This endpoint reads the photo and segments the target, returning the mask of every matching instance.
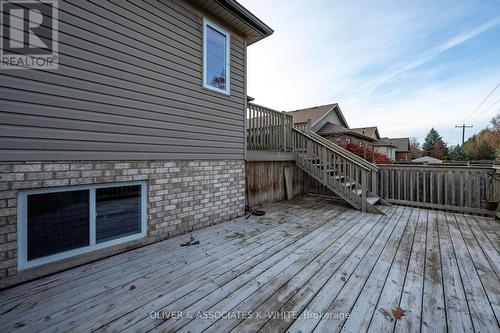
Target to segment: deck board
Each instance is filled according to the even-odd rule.
[[[0,291],[0,331],[11,332],[97,331],[102,332],[128,331],[233,332],[309,332],[420,331],[429,332],[452,331],[498,332],[500,309],[500,222],[487,218],[405,207],[382,207],[386,215],[362,213],[325,198],[306,196],[289,201],[264,206],[267,215],[260,217],[240,218],[150,245],[4,290]],[[202,242],[198,245],[186,248],[178,246],[192,235]],[[400,306],[406,314],[397,321],[391,312]],[[170,311],[182,311],[182,317],[164,317]],[[165,311],[163,318],[151,318],[150,312]],[[320,317],[326,314],[333,318]]]
[[[445,299],[447,319],[447,326],[450,331],[474,331],[469,308],[458,265],[447,224],[446,214],[442,212],[438,212],[438,230],[441,249],[441,257]]]
[[[399,306],[409,262],[416,232],[419,210],[414,209],[409,212],[410,214],[408,222],[408,226],[403,234],[400,247],[392,264],[379,300],[376,306],[376,310],[373,315],[369,326],[368,331],[375,332],[384,332],[393,331],[395,323],[395,319],[391,312]]]
[[[409,214],[406,214],[403,219],[399,220],[396,229],[391,236],[391,238],[375,265],[363,288],[349,313],[364,313],[365,315],[361,317],[351,317],[346,319],[341,331],[348,332],[361,332],[367,330],[374,312],[392,263],[399,248],[402,235],[407,227]]]
[[[399,307],[405,310],[405,316],[404,320],[397,320],[395,326],[395,332],[413,332],[420,331],[421,327],[422,305],[423,296],[425,260],[427,237],[428,212],[420,210],[415,235],[406,277],[400,302]]]
[[[422,308],[421,331],[430,333],[437,332],[443,332],[447,330],[446,314],[445,305],[443,284],[442,267],[440,255],[440,246],[438,237],[438,220],[436,211],[430,211],[428,215],[427,240],[425,262],[422,301]]]
[[[459,271],[466,296],[469,309],[473,325],[475,330],[481,332],[494,332],[493,327],[498,325],[494,313],[476,269],[458,226],[456,220],[457,216],[447,213],[446,215],[449,232],[458,265]]]

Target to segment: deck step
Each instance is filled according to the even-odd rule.
[[[374,205],[381,199],[379,197],[371,196],[369,198],[368,196],[366,200],[369,204]]]
[[[358,190],[352,190],[352,192],[358,195],[361,195],[363,191],[360,189],[356,189]]]

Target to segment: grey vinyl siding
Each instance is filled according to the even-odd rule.
[[[202,88],[202,19],[205,15],[182,0],[152,0],[128,2],[119,0],[103,1],[99,0],[59,1],[59,69],[51,71],[41,70],[0,70],[0,160],[115,160],[146,159],[244,159],[245,59],[246,55],[245,39],[218,22],[231,34],[231,90],[229,96]]]

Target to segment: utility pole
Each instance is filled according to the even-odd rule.
[[[456,125],[455,128],[462,128],[462,146],[464,145],[465,137],[465,128],[471,128],[474,126],[472,125],[467,125],[464,124],[460,125]]]

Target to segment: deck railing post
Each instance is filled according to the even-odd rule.
[[[285,152],[287,151],[287,136],[286,119],[286,115],[284,111],[282,113],[282,128],[283,140],[283,144],[282,151]]]
[[[327,164],[327,151],[325,147],[323,147],[321,148],[322,152],[322,155],[321,160],[322,158],[323,172],[323,180],[324,184],[327,184],[328,180],[327,169],[328,169]]]
[[[361,179],[361,191],[362,189],[361,198],[361,210],[364,212],[366,212],[367,208],[367,199],[366,201],[367,195],[367,171],[363,169],[362,168]]]
[[[492,195],[493,200],[500,201],[500,166],[494,166],[493,169],[493,175],[492,173],[493,179],[493,197]],[[495,219],[500,219],[500,204],[495,214]]]
[[[312,132],[311,131],[311,119],[309,119],[307,120],[306,129],[306,133]]]
[[[372,190],[371,190],[373,194],[378,195],[377,183],[378,179],[378,173],[375,171],[371,171],[371,174]]]

